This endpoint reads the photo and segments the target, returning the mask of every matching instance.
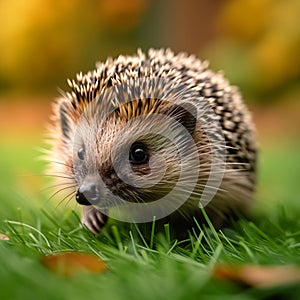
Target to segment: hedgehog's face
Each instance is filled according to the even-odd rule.
[[[73,152],[72,165],[72,170],[77,186],[76,201],[82,205],[95,205],[101,209],[106,210],[113,206],[124,204],[124,202],[139,203],[151,202],[160,199],[169,193],[177,183],[180,176],[182,156],[186,159],[190,154],[193,133],[196,125],[195,117],[185,108],[176,105],[149,115],[143,114],[129,119],[122,117],[119,110],[115,110],[107,117],[101,116],[101,110],[96,106],[93,112],[84,113],[72,126],[67,118],[62,105],[61,121],[64,138],[68,138],[69,144],[67,148]]]

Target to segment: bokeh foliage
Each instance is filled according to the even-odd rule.
[[[0,5],[0,45],[1,49],[0,62],[0,92],[25,91],[32,93],[56,93],[55,87],[65,87],[65,78],[74,76],[76,72],[93,68],[95,61],[104,59],[108,56],[115,56],[121,53],[130,54],[140,47],[146,50],[149,46],[170,46],[176,51],[184,49],[189,52],[197,52],[201,58],[210,60],[214,69],[223,69],[231,81],[242,89],[252,99],[265,101],[277,98],[279,92],[284,94],[286,90],[298,88],[300,76],[300,2],[296,0],[212,0],[208,2],[200,0],[200,4],[194,0],[186,0],[185,10],[179,4],[180,0],[167,1],[147,0],[86,0],[1,0]],[[204,45],[201,36],[194,36],[193,45],[187,45],[174,31],[174,24],[179,23],[186,32],[186,37],[193,31],[192,27],[203,26],[201,18],[195,19],[194,9],[208,6],[212,7],[207,12],[212,15],[208,24],[206,21],[207,30],[213,34]],[[190,14],[194,19],[187,25]],[[172,42],[177,39],[177,44]]]
[[[133,0],[127,1],[115,0],[111,1],[107,0],[96,1],[92,0],[83,1],[77,0],[1,0],[0,5],[0,20],[1,24],[0,39],[1,50],[0,63],[0,88],[8,90],[26,90],[32,93],[48,91],[63,83],[67,76],[74,76],[74,73],[83,68],[92,68],[96,60],[103,59],[109,55],[116,55],[121,51],[134,51],[136,29],[147,6],[147,0]]]
[[[230,72],[231,79],[254,97],[265,101],[273,99],[277,97],[277,93],[283,93],[292,88],[299,86],[300,74],[300,61],[299,57],[300,49],[300,2],[297,0],[230,0],[223,3],[216,22],[216,29],[217,33],[215,38],[206,51],[210,53],[211,60],[214,65],[222,67]]]

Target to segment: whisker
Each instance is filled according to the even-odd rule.
[[[46,173],[44,173],[37,176],[53,177],[56,178],[60,178],[73,180],[76,178],[69,176],[64,176],[56,174],[52,174],[48,173],[48,174]]]
[[[58,194],[66,190],[76,187],[77,186],[68,186],[63,188],[62,188],[55,192],[49,197],[47,201],[49,202],[50,200]],[[74,193],[74,190],[71,192]]]
[[[55,208],[57,209],[64,201],[70,197],[69,202],[71,198],[72,200],[72,198],[75,194],[77,192],[73,191],[72,192],[68,194],[57,204]]]
[[[51,160],[47,160],[47,162],[51,163],[65,166],[69,168],[73,169],[73,166],[71,165],[69,165],[63,162]]]
[[[65,207],[66,209],[67,205],[69,205],[72,200],[72,199],[74,196],[74,194],[70,193],[72,194],[68,194],[70,195],[62,200],[65,201]],[[75,200],[74,202],[75,206],[77,203]],[[63,201],[59,202],[62,203],[62,202]]]
[[[55,188],[62,186],[64,186],[68,183],[65,182],[63,183],[56,184],[49,186],[46,187],[40,190],[42,191],[40,192],[44,192]],[[77,185],[75,184],[70,186],[70,187],[74,187],[74,189]]]

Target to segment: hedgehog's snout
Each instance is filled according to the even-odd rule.
[[[76,196],[76,200],[79,204],[88,206],[89,205],[94,205],[99,204],[100,200],[100,190],[97,184],[96,184],[92,182],[84,182],[79,188],[77,191]]]

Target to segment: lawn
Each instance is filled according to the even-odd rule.
[[[299,144],[292,140],[285,143],[267,143],[262,145],[259,167],[259,184],[255,212],[252,220],[240,220],[231,228],[227,228],[217,232],[212,228],[203,228],[201,236],[193,236],[184,243],[169,239],[167,226],[164,234],[149,237],[146,241],[134,226],[122,228],[117,224],[110,224],[100,236],[96,237],[78,226],[79,222],[78,212],[75,205],[57,204],[59,199],[49,199],[51,192],[43,188],[52,183],[41,174],[45,163],[34,160],[38,155],[36,148],[40,147],[39,137],[2,143],[0,162],[0,199],[1,203],[0,218],[0,231],[9,237],[8,241],[0,240],[0,299],[106,299],[234,299],[274,299],[275,295],[287,299],[299,299],[300,287],[294,284],[264,288],[251,287],[213,278],[212,274],[215,267],[220,264],[293,265],[300,266],[300,219],[299,192],[300,165]],[[108,268],[106,272],[98,274],[80,274],[70,278],[65,278],[50,271],[41,264],[41,257],[62,251],[78,251],[95,255],[105,261]]]

